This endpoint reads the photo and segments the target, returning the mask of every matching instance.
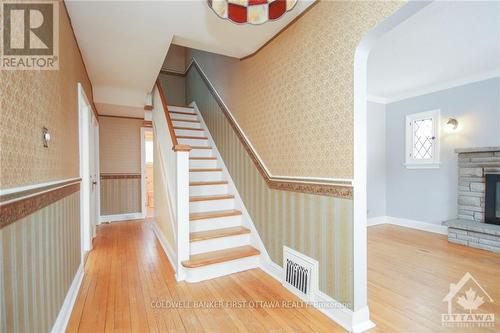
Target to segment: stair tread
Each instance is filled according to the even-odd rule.
[[[189,202],[193,202],[206,201],[219,200],[234,199],[234,195],[230,194],[223,194],[219,195],[212,195],[194,196],[190,196]]]
[[[224,185],[229,183],[226,181],[201,181],[199,182],[190,182],[189,185],[192,186],[202,186],[219,185]]]
[[[193,128],[189,127],[175,126],[172,128],[180,130],[187,130],[200,131],[204,131],[204,129],[202,128]]]
[[[238,247],[215,251],[198,254],[190,256],[190,259],[182,262],[182,266],[189,268],[195,268],[230,261],[247,257],[259,255],[260,251],[251,246],[247,245],[247,246]]]
[[[190,221],[194,221],[199,220],[214,218],[226,217],[242,215],[241,211],[234,209],[229,210],[209,211],[205,212],[191,213],[189,216]]]
[[[169,112],[174,114],[189,115],[198,116],[196,115],[198,114],[189,112],[175,111],[169,111]]]
[[[206,231],[194,232],[190,233],[190,241],[192,242],[212,239],[239,235],[251,233],[250,229],[240,226],[233,227],[211,230]]]
[[[190,145],[191,149],[212,149],[212,147],[210,146],[196,146]]]
[[[202,136],[191,136],[181,135],[177,135],[175,136],[179,139],[193,139],[204,140],[208,140],[208,137]]]
[[[215,160],[218,158],[214,157],[189,157],[190,160]]]
[[[185,122],[200,123],[200,120],[183,119],[180,119],[174,118],[170,120],[180,122]]]
[[[190,167],[189,172],[217,172],[222,171],[222,168],[191,168]]]
[[[170,104],[172,105],[168,105],[168,107],[174,107],[183,108],[194,109],[194,107],[193,106],[185,105],[180,105]]]

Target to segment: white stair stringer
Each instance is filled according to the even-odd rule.
[[[249,269],[260,267],[268,272],[270,270],[266,268],[277,266],[271,260],[248,212],[239,194],[230,174],[202,117],[195,103],[193,101],[191,110],[198,115],[198,120],[200,121],[199,128],[203,129],[204,136],[209,138],[205,144],[213,148],[202,155],[216,157],[217,168],[221,168],[222,171],[211,173],[190,173],[190,181],[215,181],[222,180],[228,183],[218,189],[225,189],[220,190],[215,193],[207,193],[207,191],[198,189],[193,191],[190,190],[190,195],[204,195],[227,194],[234,195],[232,208],[227,208],[228,206],[219,207],[213,210],[230,209],[234,209],[240,211],[241,215],[214,218],[190,221],[190,232],[196,232],[214,230],[238,226],[242,226],[250,230],[249,234],[225,237],[203,241],[195,242],[196,244],[191,244],[192,254],[202,253],[237,246],[249,245],[260,251],[259,255],[252,256],[206,266],[193,268],[186,267],[186,282],[193,282],[201,281],[242,271]],[[209,167],[213,167],[213,162],[205,164]],[[206,206],[202,209],[197,209],[196,213],[209,207]],[[204,165],[197,161],[196,167]],[[199,150],[194,156],[200,156]],[[227,242],[227,246],[219,244]],[[192,180],[191,176],[192,174],[196,174]]]

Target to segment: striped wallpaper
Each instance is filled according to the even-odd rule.
[[[278,265],[282,265],[282,250],[285,245],[314,258],[319,261],[320,272],[319,283],[321,291],[352,309],[353,291],[353,200],[276,190],[269,188],[227,120],[219,106],[197,71],[194,68],[188,72],[186,79],[186,94],[188,102],[195,101],[201,112],[210,132],[260,235],[272,260]]]
[[[76,192],[30,215],[0,229],[0,246],[2,278],[0,288],[1,307],[0,332],[48,332],[52,328],[72,282],[80,264],[81,249],[80,244],[80,192]]]
[[[142,209],[141,200],[141,177],[137,178],[101,179],[100,186],[101,192],[100,196],[101,208],[101,215],[115,215],[135,213],[140,213]]]

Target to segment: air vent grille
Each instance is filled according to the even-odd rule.
[[[307,295],[309,289],[308,284],[310,280],[309,276],[311,271],[309,269],[298,264],[289,259],[286,259],[286,277],[285,281],[303,293]]]
[[[283,247],[283,285],[298,296],[307,301],[311,299],[318,288],[318,262],[315,260],[299,252],[285,246]]]

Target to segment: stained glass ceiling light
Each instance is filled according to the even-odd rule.
[[[279,19],[284,13],[294,8],[298,0],[208,0],[208,4],[218,16],[224,19],[228,19],[236,23],[241,24],[247,23],[252,24],[261,24],[271,20]]]

